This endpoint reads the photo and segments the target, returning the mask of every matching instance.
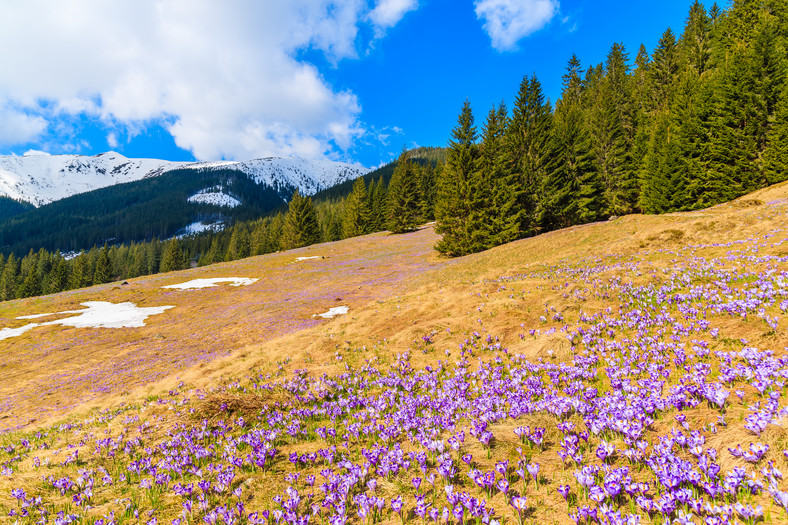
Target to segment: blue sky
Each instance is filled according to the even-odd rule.
[[[523,75],[536,74],[552,101],[560,95],[561,76],[569,56],[576,52],[584,67],[603,61],[613,42],[623,42],[632,62],[642,42],[651,53],[664,29],[670,27],[680,35],[691,1],[682,0],[660,2],[567,0],[237,0],[228,3],[205,0],[143,0],[108,2],[101,0],[33,0],[4,6],[0,12],[0,43],[6,51],[0,60],[0,155],[30,152],[96,154],[112,149],[127,156],[183,160],[246,159],[271,155],[293,155],[341,160],[373,167],[393,159],[404,146],[445,146],[463,101],[469,99],[480,124],[489,107],[503,100],[510,106]]]

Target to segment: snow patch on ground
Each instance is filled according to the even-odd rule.
[[[220,207],[226,207],[233,208],[241,205],[241,201],[221,191],[212,191],[210,192],[200,192],[194,195],[190,196],[187,200],[192,203],[205,204]]]
[[[316,315],[312,317],[322,317],[320,318],[330,319],[338,315],[347,314],[349,310],[349,306],[339,306],[330,309],[326,312],[320,314],[316,314]]]
[[[198,234],[207,231],[219,232],[225,228],[225,224],[221,222],[207,223],[201,221],[192,223],[184,228],[182,234],[175,236],[178,238],[182,238],[188,236]]]
[[[296,262],[300,262],[306,260],[318,259],[322,259],[324,257],[320,256],[310,256],[306,257],[297,257],[295,261]]]
[[[36,323],[31,323],[18,328],[6,328],[0,329],[0,340],[12,337],[18,336],[27,331],[40,325]]]
[[[178,289],[185,290],[198,289],[216,286],[218,283],[229,282],[231,286],[247,286],[252,284],[258,280],[257,278],[251,278],[232,277],[228,278],[210,278],[196,279],[183,283],[164,286],[161,288]]]
[[[17,319],[32,319],[61,314],[78,314],[74,316],[43,323],[31,323],[18,328],[6,328],[0,329],[0,340],[20,335],[25,332],[40,326],[59,325],[86,328],[113,328],[140,327],[145,326],[145,321],[149,316],[159,314],[175,306],[147,307],[141,308],[130,302],[116,304],[102,301],[90,301],[80,304],[88,308],[81,310],[57,312],[49,314],[37,314],[17,317]]]

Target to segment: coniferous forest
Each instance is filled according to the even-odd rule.
[[[788,96],[786,48],[788,41],[788,4],[781,0],[737,0],[724,12],[715,4],[708,10],[697,0],[690,8],[680,36],[667,29],[650,55],[642,44],[634,56],[619,43],[613,43],[604,62],[584,68],[576,55],[569,59],[562,80],[562,94],[553,106],[545,97],[538,78],[527,75],[520,84],[511,112],[503,105],[490,109],[481,129],[476,125],[469,101],[461,109],[439,181],[436,211],[437,231],[445,235],[436,249],[450,255],[466,254],[550,230],[639,212],[652,214],[706,208],[788,178]]]
[[[435,249],[450,256],[463,255],[555,229],[633,213],[653,214],[710,207],[788,178],[788,9],[784,0],[734,0],[728,9],[692,3],[680,35],[667,28],[650,54],[642,44],[636,52],[613,42],[604,63],[584,66],[576,55],[568,58],[560,97],[554,104],[546,99],[537,76],[525,75],[509,107],[502,103],[489,109],[479,127],[469,100],[462,106],[447,148],[422,148],[401,154],[398,160],[367,175],[312,196],[293,195],[288,206],[254,221],[237,221],[227,230],[177,239],[95,247],[68,260],[57,251],[32,250],[26,255],[0,255],[0,300],[50,293],[164,271],[236,259],[384,230],[405,234],[424,222],[436,220],[436,231],[444,235]]]

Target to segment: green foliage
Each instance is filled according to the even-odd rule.
[[[251,242],[249,233],[243,225],[237,224],[232,229],[232,231],[224,260],[229,261],[245,258],[251,255]]]
[[[281,244],[284,249],[289,249],[301,247],[316,243],[320,241],[320,230],[315,210],[311,198],[302,196],[297,190],[293,195],[289,205],[288,211],[285,217],[282,234]]]
[[[403,151],[399,158],[388,189],[387,225],[389,230],[394,233],[403,233],[415,230],[421,221],[420,213],[421,209],[421,183],[418,169],[408,156],[408,151]]]
[[[476,141],[477,134],[470,102],[465,101],[459,116],[457,125],[453,130],[445,165],[438,180],[438,198],[435,211],[437,224],[435,230],[444,235],[435,247],[441,253],[455,256],[470,253],[471,247],[471,234],[468,222],[472,188],[479,151]]]
[[[351,237],[365,234],[371,232],[371,215],[369,198],[363,178],[360,177],[355,180],[351,194],[345,199],[345,210],[343,224],[343,232],[345,237]]]
[[[166,272],[181,270],[186,268],[187,262],[182,251],[179,243],[177,239],[174,238],[166,243],[161,259],[160,267],[159,271],[163,273]]]
[[[100,252],[100,253],[96,263],[93,278],[93,284],[101,284],[109,282],[112,280],[112,266],[109,254],[109,248],[106,243]]]
[[[782,98],[776,109],[775,122],[767,137],[767,142],[764,154],[764,175],[768,184],[773,184],[784,181],[788,179],[788,85],[786,85],[783,90]]]
[[[236,170],[203,170],[185,169],[170,171],[159,176],[100,189],[59,200],[45,206],[3,219],[0,212],[0,243],[7,252],[24,253],[30,249],[45,248],[49,250],[75,251],[86,249],[108,238],[120,243],[170,237],[194,221],[221,219],[227,222],[252,220],[283,205],[292,188],[277,189],[257,184],[244,173]],[[187,201],[190,196],[206,188],[221,187],[226,192],[241,197],[242,204],[234,208],[222,208],[220,212],[213,206]]]
[[[541,192],[544,185],[549,151],[548,146],[553,117],[550,104],[544,100],[541,85],[535,75],[523,78],[516,97],[512,116],[507,127],[505,153],[512,164],[511,168],[518,180],[512,182],[510,191],[518,193],[518,210],[520,220],[519,233],[525,235],[534,235],[539,231],[536,219],[536,210],[542,198]]]
[[[622,215],[631,213],[637,209],[638,187],[636,176],[633,168],[632,151],[634,143],[634,128],[633,103],[630,95],[627,56],[622,44],[614,44],[608,55],[606,65],[606,74],[599,83],[593,105],[588,110],[589,119],[588,126],[591,132],[595,168],[604,186],[604,193],[610,215]]]
[[[578,103],[570,97],[568,103],[560,103],[556,110],[555,123],[551,134],[550,153],[551,164],[549,166],[544,191],[545,197],[540,210],[539,219],[541,226],[545,229],[561,228],[575,224],[589,222],[599,218],[604,208],[603,187],[594,166],[589,133],[584,126],[583,113]]]
[[[29,203],[15,200],[5,196],[0,196],[0,219],[10,218],[35,209],[35,206]]]
[[[471,214],[469,220],[469,229],[471,236],[470,252],[479,251],[512,241],[519,237],[522,218],[520,176],[515,170],[511,155],[507,149],[507,130],[509,122],[505,106],[501,104],[497,109],[493,108],[489,111],[482,135],[480,153],[472,182],[471,201]]]

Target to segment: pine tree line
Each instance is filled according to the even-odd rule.
[[[635,212],[658,213],[705,208],[788,178],[788,57],[788,8],[783,0],[735,0],[726,12],[714,4],[708,11],[696,0],[691,6],[680,38],[670,28],[664,32],[651,56],[641,44],[633,65],[623,44],[613,44],[604,63],[583,70],[578,56],[571,56],[562,79],[562,95],[554,106],[546,100],[536,76],[523,78],[511,112],[502,104],[491,109],[479,134],[470,105],[466,100],[453,131],[446,162],[438,181],[437,231],[444,236],[435,248],[449,255],[467,254],[549,230]]]

